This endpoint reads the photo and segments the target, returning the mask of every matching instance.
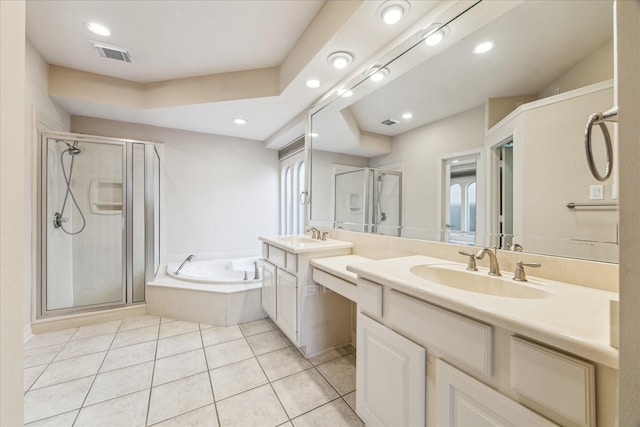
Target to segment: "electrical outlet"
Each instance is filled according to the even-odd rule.
[[[591,185],[590,188],[590,200],[603,200],[604,198],[604,185]]]

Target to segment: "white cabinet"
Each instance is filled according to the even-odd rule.
[[[277,324],[285,335],[294,343],[298,341],[297,332],[297,277],[281,269],[277,269],[276,276],[276,314],[275,318]]]
[[[557,425],[520,404],[439,359],[436,364],[437,390],[437,426],[442,427],[474,427],[523,426],[532,427],[536,426],[549,427]]]
[[[275,318],[276,312],[276,267],[272,264],[266,261],[263,261],[262,278],[262,307],[269,317]]]
[[[426,402],[426,352],[423,348],[363,314],[358,312],[357,325],[357,346],[358,350],[356,367],[357,383],[356,405],[358,414],[368,426],[425,426]]]

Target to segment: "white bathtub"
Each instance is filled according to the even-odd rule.
[[[177,276],[174,271],[179,267],[180,263],[169,264],[153,281],[147,283],[146,292],[147,314],[219,326],[227,326],[259,319],[267,317],[261,306],[262,284],[261,278],[254,279],[254,262],[258,261],[258,270],[262,275],[262,265],[259,257],[209,260],[195,260],[185,265]],[[243,279],[247,271],[247,280]]]
[[[185,264],[177,276],[175,273],[181,263],[174,263],[167,266],[167,275],[177,279],[193,282],[225,285],[261,283],[261,261],[259,257],[251,258],[226,259],[216,260],[195,260]],[[258,277],[255,276],[255,263],[257,263],[258,271]]]

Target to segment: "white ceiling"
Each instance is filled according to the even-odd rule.
[[[189,77],[281,66],[324,4],[325,0],[295,0],[123,1],[27,0],[27,39],[44,58],[50,64],[142,83],[147,83]],[[375,11],[382,0],[359,2],[353,18],[325,45],[317,47],[305,66],[279,96],[151,109],[135,109],[59,97],[53,99],[71,114],[88,116],[266,141],[287,123],[319,99],[323,93],[351,73],[366,60],[438,3],[434,1],[414,1],[410,15],[394,27],[385,26],[375,19]],[[91,48],[90,39],[130,49],[133,57],[131,64],[99,57]],[[338,71],[327,65],[326,56],[334,50],[348,50],[355,54],[356,59],[349,69]],[[101,23],[111,29],[111,37],[100,37],[89,32],[85,24],[91,21]],[[310,90],[303,83],[310,77],[319,77],[324,83],[322,89]],[[238,116],[246,117],[250,122],[242,128],[232,123],[232,119]]]

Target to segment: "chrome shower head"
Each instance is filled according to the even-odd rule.
[[[60,141],[63,142],[66,146],[67,144],[68,149],[64,151],[70,154],[68,155],[74,156],[81,153],[80,147],[79,149],[77,146],[78,142],[76,140],[73,145],[72,145],[65,141]]]

